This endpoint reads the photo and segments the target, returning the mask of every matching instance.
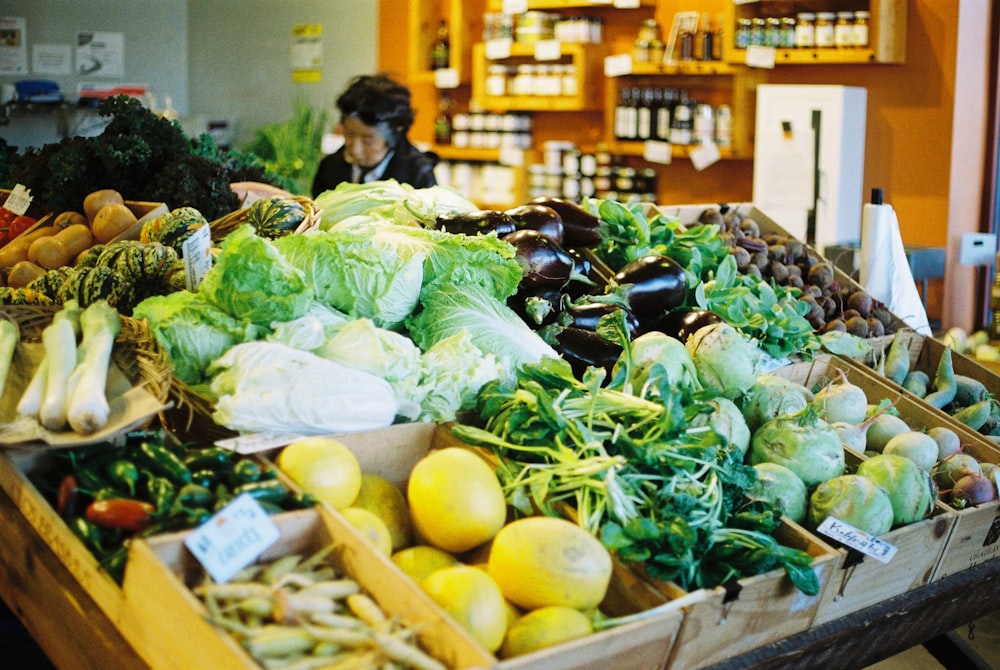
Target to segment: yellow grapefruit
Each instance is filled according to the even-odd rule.
[[[520,519],[506,525],[494,538],[488,560],[488,572],[500,587],[505,597],[517,606],[530,610],[548,606],[566,606],[581,610],[596,607],[604,598],[612,573],[612,560],[609,552],[597,539],[572,522],[559,518],[539,516]]]
[[[361,486],[361,472],[359,464],[353,453],[338,440],[327,437],[314,436],[300,439],[289,444],[282,449],[276,461],[277,466],[306,492],[315,495],[317,499],[337,509],[343,509],[351,505],[357,496]]]
[[[458,562],[454,556],[440,549],[427,545],[415,545],[400,550],[392,554],[391,559],[401,570],[419,584],[429,575],[438,569],[455,566]]]
[[[361,487],[352,506],[368,510],[381,518],[390,531],[393,552],[410,545],[412,541],[412,531],[409,508],[402,490],[384,478],[374,473],[363,473],[361,480]]]
[[[500,658],[508,658],[528,653],[585,636],[592,632],[591,622],[583,613],[576,609],[559,606],[549,606],[530,611],[517,619],[510,625],[499,652]]]
[[[425,592],[480,644],[490,652],[498,651],[507,629],[507,609],[499,587],[485,571],[464,565],[457,565],[452,567],[436,570],[424,579],[421,585]]]
[[[390,531],[382,519],[372,512],[363,508],[351,506],[340,511],[348,522],[357,529],[369,540],[374,544],[377,550],[386,556],[390,556],[392,552],[392,541]]]
[[[503,491],[495,474],[486,462],[469,450],[459,447],[449,447],[429,453],[414,466],[408,484],[408,496],[411,517],[415,531],[429,544],[452,553],[460,553],[488,541],[502,528],[506,518],[506,505]]]

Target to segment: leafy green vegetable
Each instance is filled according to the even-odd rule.
[[[178,291],[166,295],[149,297],[137,305],[133,312],[135,318],[147,320],[152,335],[167,352],[175,376],[190,386],[197,386],[206,382],[205,371],[210,364],[232,346],[243,341],[256,339],[263,334],[261,329],[231,316],[197,294],[187,291]]]
[[[322,138],[328,123],[328,113],[322,110],[316,111],[305,100],[297,99],[294,104],[293,114],[288,120],[264,125],[255,131],[254,138],[244,149],[260,158],[267,169],[280,176],[290,184],[293,192],[307,196],[311,194],[312,181],[322,155]]]
[[[499,362],[505,377],[511,378],[522,365],[538,361],[545,357],[558,357],[557,353],[521,320],[506,304],[478,286],[466,286],[444,283],[440,283],[421,297],[421,310],[405,321],[410,335],[424,352],[444,339],[466,330],[474,345],[485,354],[493,354]]]
[[[353,217],[364,215],[376,220],[403,225],[410,225],[416,222],[422,225],[432,223],[439,214],[476,211],[477,207],[469,200],[451,188],[437,186],[419,189],[391,178],[362,184],[341,183],[333,189],[319,194],[314,200],[322,212],[319,228],[326,231]]]
[[[256,235],[252,226],[245,223],[224,238],[216,263],[205,276],[197,293],[236,319],[245,320],[266,328],[273,322],[289,321],[304,315],[311,307],[314,294],[312,286],[306,283],[304,273],[291,265],[279,252],[272,242]]]

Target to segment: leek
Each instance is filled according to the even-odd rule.
[[[107,423],[110,413],[110,408],[106,393],[107,378],[113,346],[121,326],[118,312],[103,299],[89,305],[80,316],[82,339],[77,355],[78,361],[68,381],[67,419],[71,428],[78,433],[88,434],[100,429]]]
[[[19,338],[18,328],[12,321],[4,319],[0,319],[0,394],[1,396],[12,364],[15,351]]]

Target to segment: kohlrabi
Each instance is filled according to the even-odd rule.
[[[765,462],[780,463],[797,474],[809,489],[824,481],[843,474],[846,465],[844,450],[838,433],[825,421],[818,416],[819,410],[811,405],[795,414],[780,416],[766,422],[752,435],[750,461],[752,465]]]
[[[888,492],[893,512],[893,525],[898,526],[913,523],[929,516],[933,511],[937,493],[937,488],[928,472],[909,459],[898,455],[884,453],[872,457],[860,463],[857,470],[858,475],[871,478]]]
[[[868,402],[864,390],[848,381],[847,377],[842,370],[838,370],[838,378],[819,389],[815,395],[815,401],[824,411],[824,419],[831,423],[841,422],[855,424],[861,423],[866,417]]]
[[[806,486],[796,474],[785,466],[776,463],[764,462],[753,466],[757,473],[757,480],[749,492],[750,496],[765,500],[778,507],[784,515],[798,523],[802,523],[805,519],[808,501],[808,492]]]
[[[690,422],[691,427],[709,426],[719,435],[724,438],[727,444],[738,450],[742,458],[748,450],[751,437],[751,432],[742,414],[733,401],[720,396],[706,402],[714,409],[709,413],[697,414]]]
[[[767,421],[781,415],[793,414],[805,408],[813,398],[812,392],[801,384],[776,375],[761,374],[743,397],[741,405],[742,412],[748,426],[754,431]]]
[[[872,479],[854,474],[845,474],[833,478],[819,484],[810,496],[807,525],[815,530],[827,517],[833,517],[858,529],[875,536],[882,535],[891,529],[894,516],[889,493]]]
[[[715,323],[700,328],[686,341],[685,346],[690,354],[702,385],[730,399],[738,397],[747,391],[757,379],[763,354],[754,342],[726,323]]]

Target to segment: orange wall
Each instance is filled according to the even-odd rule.
[[[904,241],[907,245],[949,247],[948,285],[968,287],[975,279],[972,268],[957,267],[957,246],[962,232],[979,231],[987,113],[986,92],[990,89],[983,70],[988,53],[989,10],[984,2],[965,0],[910,0],[908,9],[906,65],[814,66],[781,66],[765,73],[768,83],[840,84],[866,87],[868,95],[864,192],[880,186],[897,212]],[[722,161],[699,173],[683,160],[669,166],[659,166],[659,203],[682,203],[750,200],[752,191],[752,163],[748,161]],[[406,70],[406,0],[380,0],[380,67],[403,75]],[[584,115],[568,130],[564,115],[536,114],[536,141],[565,138],[582,144],[601,135],[601,115]],[[928,311],[931,317],[941,319],[944,325],[972,326],[973,300],[955,297],[972,291],[946,291],[942,282],[932,282]],[[417,139],[429,141],[436,102],[434,87],[421,84],[413,88],[419,116],[412,135]],[[676,9],[709,8],[707,3],[661,0],[655,14],[665,26]],[[616,52],[626,48],[620,35],[608,34]]]

